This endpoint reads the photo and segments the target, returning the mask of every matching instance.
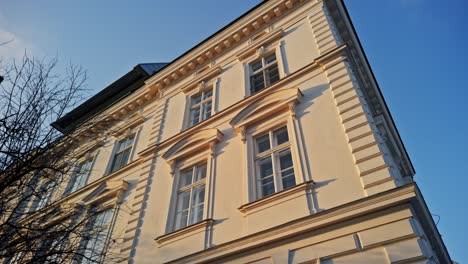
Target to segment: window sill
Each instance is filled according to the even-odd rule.
[[[202,220],[202,221],[185,227],[164,235],[155,238],[155,240],[158,244],[160,248],[166,245],[193,235],[201,232],[212,226],[214,224],[215,220],[210,218],[208,219]]]
[[[244,217],[248,215],[256,212],[279,204],[296,197],[297,194],[303,192],[305,193],[308,189],[310,189],[314,186],[314,182],[311,180],[299,184],[291,188],[283,190],[249,203],[242,205],[238,209],[242,214],[243,212]]]

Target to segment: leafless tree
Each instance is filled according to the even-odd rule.
[[[65,205],[56,201],[63,198],[63,194],[66,190],[66,184],[77,163],[76,151],[84,142],[95,141],[104,141],[107,134],[103,132],[103,122],[94,123],[90,121],[71,132],[64,135],[49,125],[61,117],[82,100],[87,76],[82,67],[70,64],[63,73],[59,70],[57,59],[42,59],[32,58],[25,55],[21,61],[14,61],[7,63],[0,61],[0,74],[4,79],[0,86],[0,262],[13,263],[70,263],[78,259],[88,263],[96,263],[102,256],[90,255],[83,241],[93,240],[95,247],[105,247],[104,242],[108,241],[104,227],[97,223],[103,214],[97,208],[88,208],[83,205]]]

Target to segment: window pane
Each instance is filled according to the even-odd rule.
[[[206,102],[203,106],[203,114],[202,116],[203,120],[204,120],[210,117],[211,115],[212,103],[213,102],[210,101]]]
[[[275,53],[273,53],[265,57],[265,65],[267,65],[271,63],[276,61],[276,57]]]
[[[295,178],[294,170],[292,168],[287,170],[286,170],[281,173],[282,175],[283,190],[284,189],[286,189],[292,187],[296,185]]]
[[[69,193],[73,192],[79,189],[85,185],[87,181],[89,175],[91,171],[92,160],[87,160],[79,165],[79,167],[77,171],[73,177],[72,180],[73,181],[69,191]]]
[[[267,83],[266,85],[268,86],[278,81],[279,79],[279,75],[278,68],[276,64],[273,65],[269,67],[269,68],[265,70],[266,80],[267,78],[266,83]]]
[[[259,181],[260,189],[260,194],[259,196],[260,198],[274,193],[275,192],[274,179],[274,178],[271,174],[271,176],[264,178],[263,178]]]
[[[200,122],[200,107],[198,107],[193,109],[192,108],[190,115],[190,125],[194,125]]]
[[[289,168],[293,166],[291,154],[289,149],[285,151],[284,151],[279,154],[280,166],[281,170],[283,170]]]
[[[251,66],[252,73],[253,72],[255,72],[262,68],[262,61],[260,60],[256,60],[258,61],[255,61],[250,64]]]
[[[292,157],[289,149],[280,153],[279,154],[279,159],[281,172],[281,176],[283,185],[283,189],[286,189],[296,185],[292,159]]]
[[[261,136],[256,139],[257,149],[257,153],[261,153],[265,151],[270,149],[270,143],[269,134],[268,134]]]
[[[113,172],[121,168],[127,164],[130,154],[131,149],[129,148],[128,147],[125,151],[115,154],[112,165],[111,170],[111,172]]]
[[[185,227],[187,225],[188,215],[188,210],[183,211],[179,212],[176,215],[176,223],[174,229],[175,230]]]
[[[191,167],[191,169],[183,171],[180,173],[180,177],[179,188],[189,185],[192,183],[192,176],[193,170]]]
[[[256,74],[252,76],[251,77],[251,89],[252,93],[254,93],[259,91],[265,87],[263,72],[261,72]]]
[[[208,90],[210,91],[206,91],[204,94],[203,99],[206,99],[212,97],[212,90]]]
[[[206,164],[202,164],[204,165],[199,165],[197,168],[197,172],[196,176],[194,180],[194,182],[196,182],[202,179],[206,178],[206,174],[207,168]]]
[[[192,198],[191,215],[189,224],[197,223],[198,222],[202,220],[203,216],[204,197],[205,195],[205,185],[203,185],[193,189],[192,194]]]
[[[259,167],[260,178],[264,178],[273,174],[273,169],[271,159],[271,157],[268,157],[263,159],[258,162],[259,163],[258,167]]]
[[[273,132],[274,137],[276,144],[277,145],[281,145],[281,144],[289,141],[287,129],[288,128],[284,127]]]
[[[191,105],[193,106],[200,103],[202,99],[202,94],[198,94],[198,95],[193,96],[191,101]]]
[[[179,193],[178,198],[176,211],[179,212],[180,212],[184,211],[188,209],[190,204],[190,191],[191,190]]]

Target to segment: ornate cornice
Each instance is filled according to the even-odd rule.
[[[150,86],[149,90],[159,91],[179,81],[194,72],[198,69],[208,64],[214,59],[219,57],[232,48],[252,36],[260,30],[290,11],[300,4],[304,0],[288,0],[276,1],[272,0],[265,4],[246,16],[205,42],[175,63],[169,66],[145,82]]]

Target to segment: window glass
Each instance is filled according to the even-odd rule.
[[[105,244],[108,238],[110,228],[112,220],[113,214],[113,209],[107,209],[93,216],[93,218],[88,227],[89,238],[84,238],[85,247],[83,255],[86,258],[82,258],[81,263],[95,263],[100,261],[103,257]]]
[[[274,136],[276,144],[276,145],[280,145],[284,143],[289,141],[288,134],[286,127],[284,127],[279,129],[275,131],[274,132]]]
[[[279,159],[280,163],[281,175],[283,187],[283,189],[286,189],[296,185],[292,159],[291,154],[289,149],[287,150],[279,153]]]
[[[294,171],[293,162],[290,148],[287,127],[282,127],[278,129],[270,131],[266,134],[256,137],[255,142],[257,150],[256,162],[257,192],[257,197],[261,198],[279,191],[295,186],[296,182]],[[273,142],[274,146],[270,147],[270,142]]]
[[[117,143],[115,152],[111,162],[110,172],[109,173],[113,172],[121,168],[127,164],[128,163],[131,152],[134,136],[130,137],[122,140]]]
[[[255,93],[276,82],[279,80],[279,73],[275,53],[272,53],[251,63],[250,64],[251,74],[250,78],[251,88],[251,93]]]
[[[270,149],[270,142],[269,135],[267,134],[262,136],[261,136],[256,139],[257,145],[257,152],[260,153],[261,153],[269,149]]]
[[[206,163],[190,167],[192,168],[182,171],[179,175],[179,187],[176,206],[176,212],[174,222],[174,230],[176,230],[201,221],[203,220],[203,215],[205,196],[205,181],[207,169]]]
[[[81,188],[85,185],[88,179],[91,172],[91,169],[93,162],[92,158],[87,160],[79,164],[77,169],[73,176],[72,176],[69,189],[66,192],[66,194],[72,193]]]
[[[199,123],[204,120],[208,119],[211,115],[212,109],[212,95],[213,91],[211,90],[207,90],[191,97],[191,104],[189,118],[189,125],[192,126]]]

